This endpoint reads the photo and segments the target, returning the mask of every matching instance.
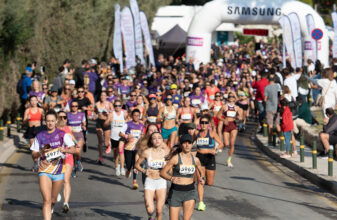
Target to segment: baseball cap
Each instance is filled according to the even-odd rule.
[[[209,109],[207,104],[203,104],[201,107],[201,111],[208,110],[209,110]]]
[[[58,92],[58,91],[57,87],[53,85],[51,88],[51,92]]]
[[[156,98],[156,95],[155,94],[151,94],[150,93],[149,98]]]
[[[95,59],[94,59],[90,59],[90,64],[95,64],[96,66],[97,62]]]
[[[75,80],[70,80],[69,83],[71,85],[75,85]]]
[[[32,68],[31,67],[27,67],[26,66],[25,71],[32,72]]]
[[[170,89],[177,89],[178,88],[176,84],[171,84]]]
[[[189,134],[184,134],[180,139],[180,144],[185,143],[183,142],[188,142],[192,143],[193,141],[192,136]]]

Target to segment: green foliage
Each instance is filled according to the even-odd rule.
[[[243,44],[251,42],[254,42],[254,36],[248,36],[241,34],[243,33],[238,32],[234,32],[235,38],[238,39],[239,39],[240,43]]]

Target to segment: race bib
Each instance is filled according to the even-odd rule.
[[[179,106],[179,105],[175,103],[175,104],[172,105],[175,106],[177,109]]]
[[[72,126],[73,133],[74,132],[81,132],[82,130],[81,126]]]
[[[197,140],[197,144],[198,146],[205,145],[209,145],[209,138],[198,138]]]
[[[227,117],[235,117],[236,116],[236,112],[234,111],[227,111]]]
[[[113,120],[112,122],[112,126],[115,127],[123,127],[124,125],[124,121],[122,120]]]
[[[191,114],[182,114],[181,117],[182,120],[192,120],[192,118]]]
[[[54,149],[45,154],[46,158],[47,161],[49,162],[59,158],[62,157],[62,154],[58,148],[56,149]]]
[[[150,164],[152,169],[159,169],[163,168],[166,164],[167,163],[163,160],[152,160]]]
[[[158,119],[154,116],[150,116],[149,118],[148,116],[148,121],[152,123],[156,123],[156,119]]]
[[[214,100],[215,98],[215,96],[214,95],[210,95],[209,99],[210,97],[210,100]]]
[[[84,78],[84,85],[88,85],[90,83],[90,79],[88,75],[85,75]]]
[[[200,105],[201,104],[201,100],[199,99],[193,99],[192,101],[192,105],[195,106]]]
[[[184,97],[188,97],[190,93],[191,92],[185,92],[184,95]]]
[[[214,111],[219,111],[221,108],[221,106],[215,106],[214,109]]]
[[[141,130],[138,130],[132,129],[130,132],[133,137],[138,139],[139,138],[141,134]]]
[[[180,165],[180,168],[179,173],[182,175],[187,175],[194,174],[195,170],[195,166],[193,165]]]

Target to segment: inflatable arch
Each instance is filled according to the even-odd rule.
[[[279,20],[282,15],[287,15],[293,12],[297,13],[300,21],[303,43],[306,41],[310,41],[311,37],[307,30],[306,17],[307,14],[312,14],[315,22],[315,28],[320,28],[323,32],[323,38],[318,42],[317,57],[326,67],[329,65],[329,46],[328,33],[323,20],[317,12],[311,7],[304,3],[292,0],[257,0],[253,1],[241,0],[215,0],[205,4],[203,8],[195,15],[190,25],[188,32],[187,46],[186,50],[187,56],[187,60],[194,57],[194,62],[198,67],[201,62],[205,63],[210,61],[211,37],[212,32],[222,23],[255,24],[279,25]],[[304,58],[306,61],[306,58],[311,51],[304,48]]]

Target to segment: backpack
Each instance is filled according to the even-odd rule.
[[[24,88],[24,77],[22,76],[20,80],[19,80],[17,84],[16,91],[20,96],[20,97],[25,93]]]

